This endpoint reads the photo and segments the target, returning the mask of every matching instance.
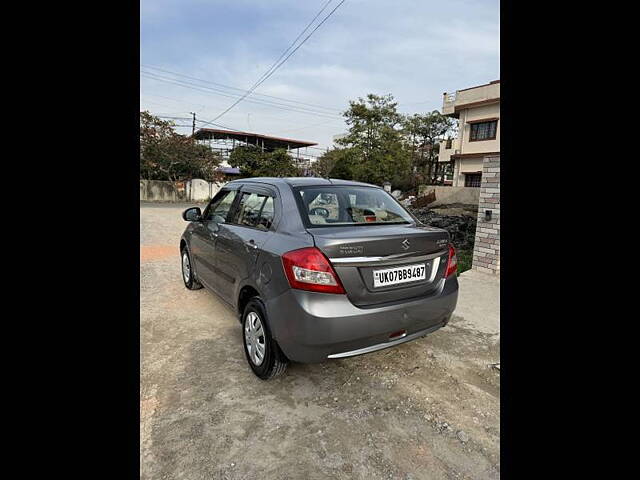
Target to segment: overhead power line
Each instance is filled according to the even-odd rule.
[[[324,5],[317,13],[314,17],[300,33],[296,38],[269,68],[258,80],[256,83],[260,82],[264,78],[273,70],[280,61],[287,53],[297,42],[302,36],[322,13],[327,7],[331,2],[333,0],[328,0]]]
[[[190,102],[186,101],[183,99],[176,99],[178,98],[164,96],[150,93],[144,90],[140,90],[140,94],[141,96],[145,96],[156,97],[170,100],[177,103],[186,104],[190,105],[190,108],[194,106],[197,106],[201,108],[205,108],[205,105],[200,104],[195,102]]]
[[[245,89],[230,86],[216,82],[210,81],[187,75],[186,75],[150,65],[141,65],[142,68],[152,69],[176,76],[185,78],[199,82],[216,86],[224,89],[233,90],[240,92],[245,93]],[[289,103],[298,104],[317,109],[327,110],[330,113],[334,113],[341,114],[343,111],[337,108],[328,107],[321,105],[303,102],[286,98],[254,92],[254,97],[263,97]],[[170,97],[162,97],[166,99]]]
[[[212,122],[216,121],[228,112],[247,97],[249,95],[259,86],[271,76],[309,39],[318,28],[323,25],[344,2],[346,0],[342,0],[302,41],[285,57],[281,60],[277,61],[248,91],[231,105],[212,120]],[[329,0],[309,24],[305,28],[302,33],[296,40],[304,33],[328,5],[333,0]],[[284,53],[291,49],[291,48],[295,42],[287,48]]]
[[[142,77],[180,86],[194,90],[217,95],[230,98],[238,98],[238,95],[217,88],[200,85],[184,80],[167,77],[150,72],[145,72],[144,70],[140,72]],[[335,118],[341,118],[340,116],[332,113],[319,111],[311,108],[285,104],[273,101],[254,98],[246,101],[258,104],[272,106],[283,109],[305,113],[310,113],[323,116]]]
[[[243,130],[239,130],[228,126],[210,122],[196,119],[196,123],[198,123],[206,125],[212,125],[218,127],[235,132],[239,132],[244,133],[244,131]]]
[[[302,42],[283,59],[270,73],[260,80],[258,84],[255,88],[263,83],[267,79],[275,73],[275,71],[289,59],[308,39],[312,36],[314,32],[320,28],[329,17],[343,4],[345,0],[342,0],[305,38]]]
[[[282,131],[289,132],[293,132],[307,129],[311,128],[315,128],[319,126],[327,125],[328,124],[332,122],[330,121],[326,121],[318,123],[296,127],[298,128],[285,129]]]
[[[157,117],[162,119],[181,120],[191,120],[191,118],[189,117],[182,117],[164,116],[159,116]]]
[[[220,90],[213,87],[207,87],[182,80],[164,77],[153,73],[141,71],[141,76],[147,78],[166,83],[172,84],[193,90],[230,98],[238,98],[238,95],[232,94]],[[338,120],[342,120],[342,117],[334,114],[319,111],[304,107],[300,107],[293,105],[289,105],[271,101],[255,99],[248,100],[248,102],[260,105],[264,105],[294,112],[308,114],[316,116]]]
[[[270,118],[280,122],[283,122],[297,126],[295,128],[289,129],[285,129],[285,131],[294,131],[317,127],[317,126],[324,125],[341,123],[337,119],[333,119],[325,120],[319,123],[307,124],[302,123],[298,121],[293,122],[286,118],[269,116],[267,115],[259,114],[259,118]],[[191,118],[187,117],[176,117],[176,115],[189,112],[171,112],[162,114],[167,117],[172,119],[191,120]],[[198,119],[197,122],[206,124],[207,122]],[[207,105],[201,105],[202,107],[207,108]],[[190,102],[182,102],[186,104],[190,104]],[[159,118],[164,118],[161,114]]]

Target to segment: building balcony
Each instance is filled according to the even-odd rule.
[[[496,80],[488,84],[461,90],[451,93],[443,93],[443,114],[458,118],[460,110],[500,102],[500,80]]]

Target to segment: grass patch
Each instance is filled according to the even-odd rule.
[[[473,254],[473,250],[458,250],[456,253],[458,263],[457,274],[458,276],[465,271],[470,270],[472,265]]]

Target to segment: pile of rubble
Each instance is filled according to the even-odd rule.
[[[461,250],[472,250],[474,245],[477,218],[475,213],[470,210],[461,212],[459,208],[451,210],[452,215],[445,214],[446,208],[435,208],[422,207],[417,208],[407,207],[420,221],[427,225],[444,229],[448,231],[455,247]]]

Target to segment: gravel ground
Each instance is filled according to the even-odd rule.
[[[500,371],[489,366],[499,362],[499,335],[483,332],[457,317],[446,327],[422,339],[368,355],[311,365],[291,364],[284,376],[265,383],[253,375],[246,362],[241,344],[241,328],[234,313],[207,290],[188,291],[181,282],[178,246],[180,235],[186,225],[179,216],[183,205],[158,205],[141,203],[141,379],[140,465],[142,479],[405,479],[499,479],[499,411]]]

